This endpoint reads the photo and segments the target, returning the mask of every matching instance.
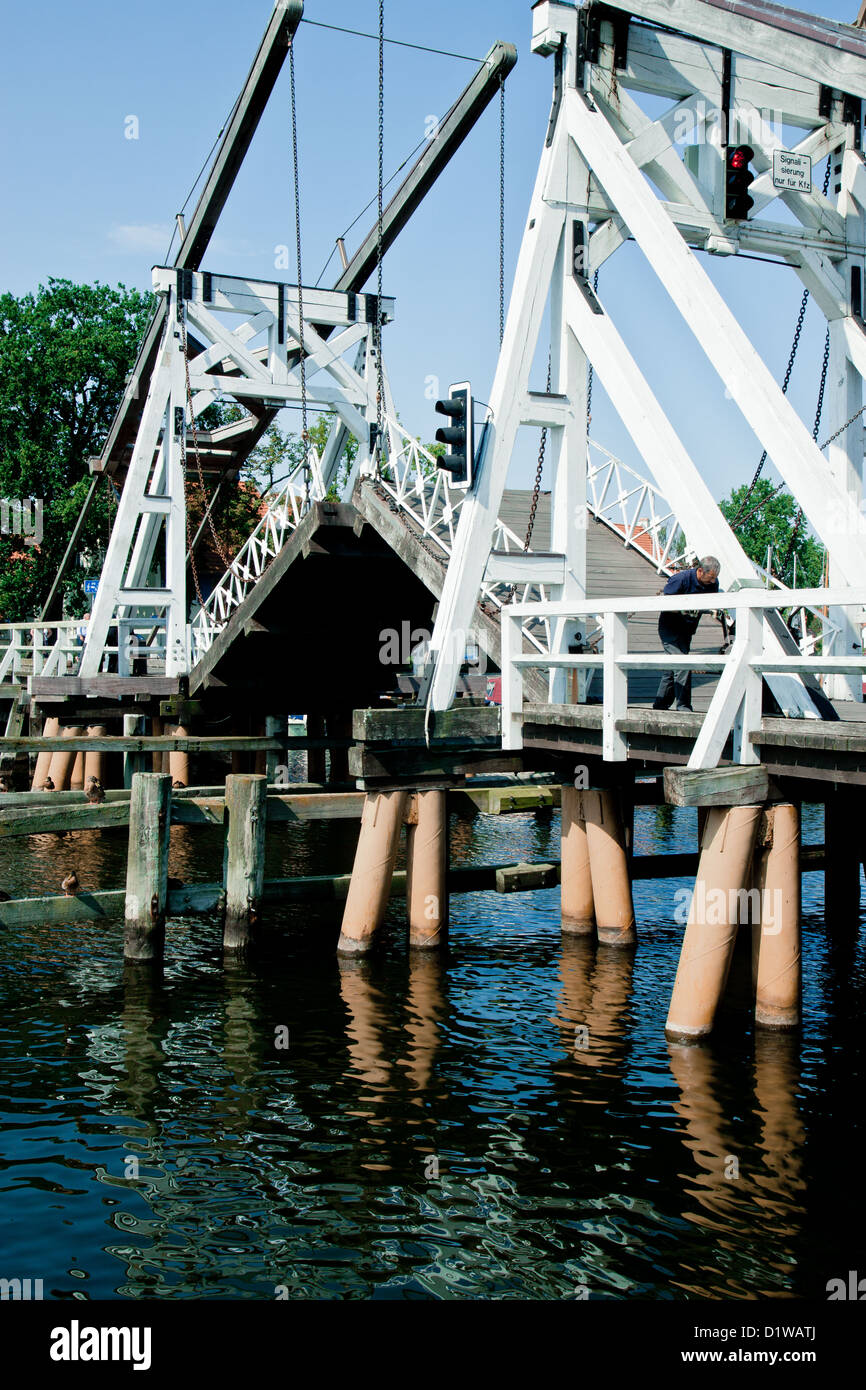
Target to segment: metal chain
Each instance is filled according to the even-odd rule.
[[[223,547],[214,525],[202,468],[198,444],[198,435],[192,399],[186,319],[185,314],[181,318],[182,351],[184,363],[186,404],[203,509],[214,544],[220,559],[227,569],[231,566],[231,559]],[[184,427],[181,436],[181,446],[184,477],[186,477],[186,455],[185,436],[186,432]],[[189,511],[187,507],[187,519],[189,522]]]
[[[293,36],[289,41],[290,96],[296,246],[299,335],[299,363],[301,394],[302,431],[305,508],[309,508],[311,483],[309,459],[309,439],[307,411],[303,292],[300,198],[296,108],[296,93]]]
[[[829,365],[830,349],[830,335],[829,327],[826,332],[822,366],[815,416],[812,433],[813,440],[817,444]],[[789,543],[782,561],[781,569],[784,573],[790,560],[796,542],[803,518],[803,508],[799,507],[795,518]]]
[[[384,417],[384,371],[382,355],[383,242],[384,142],[384,0],[379,0],[378,13],[379,22],[378,35],[378,156],[377,179],[377,243],[376,256],[377,278],[377,308],[374,340],[377,372],[376,421],[376,474],[381,473]]]
[[[592,398],[594,374],[592,362],[589,360],[587,375],[587,394],[586,417],[587,433],[590,426],[591,420]],[[593,292],[597,294],[599,279],[599,269],[596,269],[593,278]]]
[[[864,404],[830,437],[818,446],[821,452],[825,449],[850,427],[866,410],[866,404]],[[743,521],[747,519],[781,492],[786,485],[783,481],[739,520]]]
[[[547,427],[543,426],[541,431],[539,451],[536,472],[524,545],[524,551],[529,552],[536,517],[544,464],[547,435]],[[552,376],[552,355],[549,353],[546,390],[550,395]]]
[[[500,77],[499,91],[500,95],[499,167],[499,341],[501,346],[504,335],[505,311],[505,88],[504,79]]]
[[[803,293],[792,345],[782,386],[782,393],[786,395],[789,385],[802,331],[806,311],[811,292],[806,288]],[[768,455],[766,448],[762,453],[756,471],[744,497],[737,515],[730,524],[732,528],[744,519],[744,514],[761,474]],[[816,442],[820,419],[820,410],[823,399],[829,349],[829,330],[828,332],[819,399],[819,412],[813,433]],[[827,197],[833,157],[832,153],[828,158],[823,183],[823,195]],[[778,487],[775,492],[782,490]],[[753,508],[749,515],[757,508]]]

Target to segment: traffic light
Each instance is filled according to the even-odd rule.
[[[746,220],[754,202],[747,190],[754,180],[754,175],[748,168],[749,163],[754,157],[754,150],[748,144],[727,149],[726,160],[726,219],[731,220]]]
[[[467,489],[471,486],[474,454],[473,404],[470,383],[464,382],[450,385],[448,398],[435,401],[435,411],[448,417],[452,423],[436,430],[435,441],[447,445],[447,453],[438,459],[436,464],[450,475],[450,485]]]

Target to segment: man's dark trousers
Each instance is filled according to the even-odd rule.
[[[669,708],[675,699],[677,709],[691,709],[691,670],[681,670],[666,671],[660,683],[654,706],[656,708]],[[662,637],[662,644],[666,653],[674,656],[678,654],[685,655],[690,652],[691,634],[676,635],[667,631]]]

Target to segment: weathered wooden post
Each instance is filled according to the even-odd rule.
[[[77,754],[73,751],[68,752],[59,751],[52,753],[47,776],[53,781],[56,790],[69,790],[70,776]],[[80,725],[66,725],[60,731],[60,737],[70,739],[80,737],[83,729]]]
[[[169,755],[169,771],[173,785],[177,783],[184,787],[190,786],[189,759],[188,752],[180,750],[170,750]],[[176,738],[188,738],[188,729],[180,724],[170,726],[169,731],[170,736]]]
[[[438,788],[418,791],[413,798],[408,821],[407,852],[407,915],[409,927],[409,944],[411,948],[435,948],[445,944],[448,923],[447,858],[447,792]]]
[[[224,946],[226,950],[241,950],[248,944],[253,927],[257,923],[264,881],[266,809],[266,776],[257,774],[234,774],[226,778],[225,808],[226,828],[225,838],[224,875],[226,895]]]
[[[124,954],[127,960],[162,960],[164,954],[171,799],[171,778],[166,774],[137,773],[133,775],[130,802],[129,840],[126,884]]]
[[[736,935],[741,891],[750,881],[753,853],[762,809],[759,804],[731,807],[712,807],[707,818],[694,892],[690,908],[665,1031],[669,1040],[696,1041],[711,1032],[728,973]]]
[[[103,780],[103,762],[104,756],[101,750],[88,750],[85,755],[84,770],[84,785],[87,786],[90,777],[95,776],[102,784]],[[96,724],[87,727],[87,738],[104,738],[107,732],[105,724]]]
[[[563,934],[581,936],[595,934],[595,913],[586,825],[581,816],[581,793],[570,783],[561,786],[561,925]]]
[[[635,920],[624,831],[614,792],[608,789],[580,792],[581,805],[585,822],[598,938],[601,943],[619,946],[633,946],[636,941]]]
[[[361,827],[338,945],[338,953],[345,955],[362,954],[370,949],[376,932],[382,923],[389,900],[392,876],[399,846],[399,840],[406,809],[407,794],[403,789],[367,794],[363,808]]]
[[[287,717],[265,716],[265,733],[267,737],[274,739],[280,739],[285,747],[287,736]],[[283,752],[278,750],[267,750],[266,757],[265,773],[268,784],[273,784],[276,778],[276,771],[283,758]]]
[[[785,803],[768,808],[762,818],[758,839],[756,885],[761,893],[761,920],[753,925],[753,956],[756,978],[755,1021],[760,1026],[779,1029],[796,1027],[799,1021],[801,964],[800,938],[801,884],[799,857],[799,814],[796,805]]]
[[[31,785],[31,790],[41,790],[48,775],[53,755],[50,751],[38,753]],[[51,717],[46,720],[43,732],[43,737],[58,737],[60,728],[59,718]]]

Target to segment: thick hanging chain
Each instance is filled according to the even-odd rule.
[[[500,95],[499,163],[499,341],[501,346],[504,335],[505,311],[505,88],[504,79],[500,77],[499,91]]]
[[[378,155],[377,178],[377,242],[376,255],[377,277],[377,307],[374,340],[376,356],[377,384],[376,407],[376,474],[381,474],[383,451],[384,415],[384,370],[382,354],[383,245],[384,143],[384,0],[379,0],[378,55]]]
[[[588,434],[591,422],[592,401],[594,374],[592,363],[589,360],[587,372],[587,392],[586,415],[586,424]],[[593,292],[597,295],[599,280],[599,270],[596,268],[593,278]]]
[[[541,431],[539,451],[536,472],[524,545],[524,551],[529,552],[536,516],[544,465],[547,436],[547,427],[543,426]],[[549,353],[546,390],[550,395],[552,376],[552,357]]]
[[[792,345],[782,386],[782,394],[787,394],[793,368],[799,344],[810,295],[808,287],[803,293]],[[730,524],[734,527],[745,518],[744,514],[761,474],[768,455],[766,448],[762,453],[755,473],[741,504],[738,514]],[[818,411],[812,437],[817,441],[829,356],[829,330],[828,330],[819,396]],[[828,157],[824,175],[822,193],[826,197],[828,191],[833,157],[832,152]],[[774,496],[782,487],[778,487],[770,496]],[[795,527],[799,526],[799,515]],[[755,508],[747,514],[751,515]]]
[[[299,364],[301,395],[303,463],[305,509],[309,508],[311,483],[309,457],[309,439],[307,409],[303,289],[298,148],[297,133],[294,52],[292,37],[289,41],[290,98],[291,110],[293,176],[295,218],[299,337]]]

